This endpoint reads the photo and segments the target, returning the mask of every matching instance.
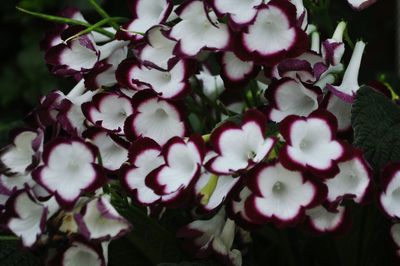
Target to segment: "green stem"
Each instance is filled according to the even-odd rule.
[[[0,235],[0,241],[18,241],[19,239],[18,237],[10,235],[9,236],[7,235]]]
[[[78,37],[86,34],[92,32],[90,31],[95,31],[99,28],[105,24],[109,23],[111,21],[117,21],[125,18],[114,17],[116,18],[106,18],[90,26],[65,40],[65,42],[67,42]]]
[[[110,17],[106,11],[98,4],[96,0],[89,0],[90,3],[93,7],[99,14],[101,16],[105,19],[109,19]],[[108,22],[114,29],[118,30],[119,28],[118,24],[111,20],[108,21]]]
[[[31,11],[18,7],[16,7],[16,9],[23,13],[31,15],[38,18],[53,22],[55,23],[59,23],[71,25],[77,25],[87,27],[91,27],[92,25],[86,22],[72,19],[58,16],[49,15]],[[104,35],[108,37],[113,38],[114,34],[101,28],[96,28],[98,29],[93,30]]]

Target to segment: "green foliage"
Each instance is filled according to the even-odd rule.
[[[352,123],[354,131],[354,145],[362,149],[366,158],[374,169],[375,173],[379,173],[382,168],[388,163],[392,161],[400,161],[400,107],[382,94],[369,87],[362,87],[358,93],[352,111]]]
[[[1,241],[0,244],[0,265],[3,266],[36,266],[40,265],[38,258],[34,257],[31,253],[27,251],[23,251],[18,248],[18,241],[6,240],[8,241]]]

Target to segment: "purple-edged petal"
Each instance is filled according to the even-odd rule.
[[[85,116],[90,122],[107,130],[118,132],[122,132],[126,118],[133,113],[133,107],[130,99],[122,95],[115,93],[101,93],[94,96],[91,102],[86,103],[82,105],[82,109]]]
[[[104,86],[109,87],[113,86],[118,83],[115,75],[118,65],[126,58],[128,51],[127,46],[123,45],[122,47],[117,47],[117,49],[113,50],[107,58],[100,62],[95,65],[91,72],[84,76],[85,82],[85,86],[93,90],[100,88]]]
[[[61,75],[73,75],[77,73],[84,72],[93,68],[99,59],[99,52],[90,33],[79,37],[75,39],[71,40],[66,44],[62,43],[55,46],[46,51],[45,57],[46,61],[49,65],[53,66],[52,71],[53,73]],[[71,31],[70,35],[76,34],[81,29],[75,29],[71,30],[69,29],[66,31]]]
[[[159,25],[153,27],[146,33],[146,37],[148,44],[141,49],[140,54],[140,58],[144,63],[154,65],[159,67],[165,70],[168,68],[168,64],[171,59],[174,58],[173,51],[176,44],[176,41],[170,39],[167,36],[166,30],[169,28],[165,26]]]
[[[61,261],[59,265],[66,266],[106,266],[104,259],[103,254],[98,250],[87,244],[79,241],[72,242],[70,247],[66,249],[62,255]]]
[[[246,201],[251,197],[253,193],[252,192],[248,187],[243,187],[240,191],[237,196],[231,199],[230,203],[227,207],[228,215],[238,223],[242,226],[250,227],[259,223],[259,222],[256,221],[249,217],[248,213],[249,211],[248,206],[246,206]]]
[[[141,138],[135,142],[130,149],[129,159],[130,157],[130,165],[123,168],[122,171],[122,181],[125,187],[134,197],[137,202],[144,205],[149,205],[154,203],[162,198],[145,184],[145,180],[149,173],[165,163],[164,159],[161,154],[161,147],[156,142],[149,138]]]
[[[288,116],[280,125],[281,133],[286,141],[286,145],[281,150],[279,156],[280,160],[285,167],[294,170],[309,170],[321,177],[326,176],[333,176],[338,170],[336,161],[343,157],[345,153],[345,149],[344,145],[335,139],[335,133],[337,126],[337,121],[333,115],[325,111],[314,111],[308,118],[304,118],[296,116]]]
[[[364,200],[372,181],[372,175],[371,170],[368,164],[363,157],[361,151],[354,151],[353,155],[347,160],[338,163],[339,173],[331,179],[329,179],[324,182],[328,187],[328,191],[327,200],[330,202],[339,202],[345,198],[352,198],[355,202],[360,203]]]
[[[231,1],[233,0],[211,0],[212,4],[214,8],[219,15],[228,15],[230,22],[236,26],[241,26],[245,25],[249,23],[253,20],[257,13],[256,7],[262,4],[263,0],[237,0]]]
[[[253,61],[243,61],[236,56],[233,52],[226,52],[222,54],[221,63],[222,70],[221,71],[221,75],[224,81],[227,86],[225,87],[231,87],[235,84],[242,84],[254,77],[258,74],[260,68],[255,65]]]
[[[117,136],[111,134],[106,131],[100,130],[94,130],[88,132],[84,135],[86,138],[90,138],[92,142],[99,150],[102,161],[103,167],[111,171],[115,171],[119,169],[123,163],[127,161],[128,157],[128,151],[127,146],[125,141]]]
[[[59,138],[54,140],[46,146],[43,155],[44,165],[38,168],[33,172],[33,176],[36,181],[50,192],[54,193],[59,204],[67,208],[72,208],[82,192],[89,191],[99,187],[102,183],[103,176],[95,163],[97,155],[92,146],[78,139],[67,139]]]
[[[352,103],[354,99],[356,93],[360,87],[358,81],[358,77],[362,58],[363,54],[366,44],[362,41],[358,41],[355,46],[351,59],[343,77],[342,83],[338,86],[334,86],[330,84],[327,84],[327,88],[334,94],[338,97],[347,102]]]
[[[255,194],[245,203],[253,208],[249,214],[253,219],[267,222],[272,221],[282,226],[289,225],[297,222],[304,214],[305,208],[313,204],[318,194],[318,188],[312,183],[305,178],[301,172],[291,171],[285,168],[279,163],[273,164],[261,164],[254,174],[250,188]]]
[[[181,98],[187,95],[190,91],[189,83],[187,79],[189,75],[189,68],[185,61],[180,60],[170,68],[166,71],[162,71],[158,69],[154,68],[148,68],[142,65],[138,65],[132,68],[130,74],[132,77],[134,82],[147,86],[156,92],[161,98],[168,99],[174,99]]]
[[[214,49],[220,49],[218,50],[226,49],[230,44],[230,34],[227,25],[218,22],[216,15],[213,12],[207,13],[203,1],[195,0],[191,0],[180,6],[179,10],[177,10],[178,15],[182,20],[173,26],[169,35],[172,38],[178,41],[178,43],[175,48],[175,54],[193,57],[199,53],[203,48]]]
[[[130,223],[123,217],[119,214],[111,204],[109,198],[106,196],[102,196],[92,200],[85,205],[80,214],[76,216],[76,220],[79,226],[81,232],[87,239],[92,240],[108,240],[117,238],[122,236],[128,232],[131,228]]]
[[[39,130],[38,132],[31,130],[21,130],[20,132],[16,132],[12,144],[2,149],[0,155],[0,159],[2,166],[2,171],[9,175],[16,174],[25,175],[27,171],[31,168],[35,166],[39,163],[37,156],[38,152],[42,150],[43,135]]]
[[[382,192],[379,197],[379,201],[382,208],[387,215],[393,218],[400,218],[400,210],[398,207],[400,203],[400,164],[392,163],[385,167],[381,175],[382,187]]]
[[[266,91],[266,97],[269,101],[268,115],[269,119],[276,122],[280,122],[288,116],[290,115],[307,116],[317,109],[319,106],[319,99],[321,95],[321,91],[317,88],[309,86],[306,86],[300,82],[289,78],[285,78],[273,81]]]
[[[253,23],[249,25],[247,31],[244,31],[241,36],[242,50],[244,51],[235,51],[244,57],[248,57],[265,64],[271,65],[281,59],[289,52],[293,50],[297,46],[304,46],[303,41],[305,33],[296,27],[296,11],[294,6],[288,2],[272,0],[267,5],[261,5],[258,10],[257,15]]]
[[[207,168],[212,172],[218,174],[231,174],[244,169],[264,159],[272,149],[276,141],[276,138],[266,138],[264,133],[266,129],[266,119],[263,114],[255,110],[251,110],[246,113],[241,126],[237,126],[230,122],[226,122],[213,131],[211,135],[211,141],[218,155],[212,159],[207,164]]]
[[[306,211],[306,215],[308,216],[308,223],[316,232],[321,233],[325,233],[336,232],[343,228],[347,224],[345,223],[346,215],[346,210],[344,206],[339,206],[335,212],[331,212],[322,206],[318,206],[313,208]]]
[[[345,132],[351,129],[351,112],[352,104],[342,100],[342,99],[338,97],[332,93],[329,93],[325,98],[327,103],[325,108],[335,116],[338,122],[338,132]]]
[[[176,137],[170,140],[163,148],[164,157],[166,164],[154,171],[150,177],[146,180],[146,184],[150,185],[158,195],[167,195],[179,191],[183,191],[187,188],[194,185],[200,174],[200,170],[204,157],[204,142],[200,137],[192,136],[188,141],[184,141],[183,139]]]
[[[127,137],[133,139],[136,137],[148,137],[154,140],[161,145],[165,144],[170,139],[176,136],[181,137],[185,136],[186,130],[185,124],[183,121],[181,113],[176,104],[153,96],[149,96],[141,97],[145,94],[139,94],[139,93],[134,96],[135,104],[135,113],[127,119],[125,125],[125,130]]]
[[[362,10],[368,7],[376,2],[378,0],[347,0],[348,2],[351,6],[353,8],[356,10]]]
[[[131,38],[140,39],[143,37],[141,35],[145,33],[152,27],[159,24],[163,23],[167,19],[170,14],[172,10],[173,4],[171,0],[130,0],[130,5],[132,10],[133,16],[133,20],[123,26],[123,34],[122,34],[124,38]]]
[[[28,192],[24,191],[20,191],[10,200],[9,207],[13,209],[14,215],[9,219],[7,223],[7,227],[15,234],[21,238],[24,246],[29,247],[33,246],[39,237],[45,229],[45,224],[47,216],[47,211],[46,207],[36,201],[32,197]]]

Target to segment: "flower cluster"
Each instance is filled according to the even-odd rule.
[[[345,22],[339,23],[332,37],[321,42],[317,28],[308,22],[308,13],[301,0],[208,0],[191,0],[175,6],[171,0],[130,0],[132,18],[119,28],[101,28],[115,35],[113,39],[96,31],[85,32],[81,26],[61,25],[48,32],[41,46],[45,53],[45,60],[53,74],[74,79],[77,85],[67,94],[58,89],[42,98],[37,108],[30,113],[27,126],[13,132],[12,143],[1,151],[0,214],[5,227],[20,238],[25,248],[47,247],[47,264],[54,265],[106,265],[109,242],[128,233],[136,224],[120,214],[113,201],[115,191],[128,198],[128,204],[146,208],[150,214],[162,215],[162,210],[175,207],[190,212],[193,221],[176,232],[190,252],[197,257],[213,256],[227,265],[242,265],[242,246],[249,242],[249,231],[266,223],[272,223],[279,227],[304,226],[317,234],[342,231],[348,223],[346,202],[365,203],[371,194],[372,174],[361,150],[352,147],[349,135],[351,128],[350,115],[352,103],[359,87],[358,75],[365,46],[364,41],[357,41],[348,64],[343,64]],[[400,168],[399,164],[389,166],[383,173],[383,189],[378,201],[387,215],[395,219],[400,218]],[[87,22],[79,11],[73,8],[62,11],[61,16],[83,22]],[[400,229],[398,223],[392,227],[393,238],[400,247]],[[374,1],[348,1],[354,8],[361,9]]]

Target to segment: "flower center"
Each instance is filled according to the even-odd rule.
[[[166,118],[168,115],[164,109],[160,108],[159,108],[155,111],[155,115],[160,118]]]
[[[249,158],[247,159],[254,159],[256,156],[257,155],[256,152],[252,151],[249,152],[247,157]]]
[[[300,148],[301,150],[305,150],[305,149],[309,148],[310,144],[309,141],[305,140],[302,140],[300,144]]]
[[[164,80],[170,81],[171,79],[171,74],[169,72],[165,72],[164,74],[163,72],[163,76]]]
[[[278,194],[282,193],[285,189],[285,185],[282,182],[278,181],[273,185],[272,190],[272,192]]]
[[[79,161],[73,160],[69,162],[68,165],[68,169],[71,171],[76,172],[79,168]]]

